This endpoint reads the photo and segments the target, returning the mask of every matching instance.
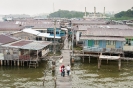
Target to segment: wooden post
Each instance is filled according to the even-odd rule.
[[[3,64],[3,60],[1,60],[1,67]]]
[[[119,58],[118,63],[118,68],[120,72],[121,69],[121,58]]]
[[[71,60],[71,64],[74,64],[74,57],[72,55]]]
[[[84,61],[84,56],[83,58],[83,63]]]
[[[27,67],[28,65],[28,60],[27,62]]]
[[[83,51],[83,63],[84,61],[84,49]]]
[[[38,60],[36,63],[37,63],[37,68],[39,65]]]
[[[7,65],[9,65],[9,60],[7,60]]]
[[[89,64],[90,62],[90,55],[89,57]]]
[[[107,65],[108,63],[108,58],[107,60]]]
[[[11,61],[11,67],[12,65],[12,59]]]
[[[128,63],[128,59],[130,58],[127,58],[127,65]]]
[[[56,85],[56,77],[54,77],[55,87]]]
[[[98,69],[100,69],[101,63],[101,59],[99,57],[98,59]]]
[[[23,67],[24,65],[24,60],[23,62]]]
[[[16,66],[16,63],[14,59],[14,66]]]
[[[6,65],[6,60],[4,60],[4,65]]]
[[[19,67],[20,64],[19,63],[19,59],[17,64]]]
[[[52,64],[52,72],[55,72],[55,61],[53,59]]]

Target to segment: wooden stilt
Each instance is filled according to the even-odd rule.
[[[127,60],[127,65],[128,63],[128,61],[129,57]]]
[[[14,66],[16,66],[15,59],[14,61]]]
[[[107,65],[108,63],[108,58],[107,60]]]
[[[3,60],[1,60],[1,67],[3,64]]]
[[[6,60],[4,60],[4,65],[6,65]]]
[[[7,60],[7,64],[9,67],[9,60]]]
[[[71,64],[74,64],[74,57],[71,57]]]
[[[22,61],[21,62],[21,66],[23,66]]]
[[[84,56],[83,58],[83,63],[84,61]]]
[[[89,64],[90,62],[90,55],[89,57]]]
[[[39,66],[38,61],[36,62],[37,64],[37,68]]]
[[[24,60],[23,62],[23,67],[24,65]]]
[[[101,59],[99,57],[98,59],[98,69],[100,69],[101,63]]]
[[[12,65],[12,59],[11,61],[11,67]]]
[[[19,67],[20,64],[19,63],[19,59],[17,64]]]
[[[121,69],[121,59],[120,57],[118,62],[119,72]]]
[[[27,62],[27,67],[28,65],[28,60]]]

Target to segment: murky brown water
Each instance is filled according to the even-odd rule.
[[[97,69],[97,60],[95,59],[90,61],[92,62],[89,65],[89,60],[87,59],[86,58],[85,62],[80,61],[75,63],[73,67],[72,67],[73,69],[72,74],[73,74],[72,76],[73,88],[133,88],[133,61],[131,61],[127,63],[127,61],[122,61],[122,68],[120,72],[118,70],[118,61],[109,61],[108,65],[107,62],[108,61],[102,61],[102,65],[100,70]]]
[[[122,68],[120,72],[118,70],[118,62],[116,61],[109,61],[108,65],[106,61],[102,61],[102,65],[100,70],[97,69],[97,61],[95,58],[93,61],[92,59],[90,65],[88,59],[85,59],[85,60],[83,63],[82,60],[75,62],[75,63],[72,67],[72,84],[73,88],[133,88],[133,61],[131,61],[127,63],[127,61],[122,61]],[[41,72],[44,72],[44,70],[48,70],[48,69],[50,65],[45,61],[44,61],[40,64],[39,68],[34,69],[36,68],[20,67],[0,67],[0,88],[54,88],[54,82],[53,78],[54,76],[51,71],[48,71],[45,78],[46,80],[44,86],[42,81],[44,77],[44,74]]]

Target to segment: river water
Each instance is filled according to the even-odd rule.
[[[90,61],[86,58],[84,62],[81,60],[76,61],[74,65],[72,65],[72,75],[71,73],[72,79],[72,84],[73,88],[133,88],[133,61],[122,61],[122,64],[121,71],[118,71],[118,61],[109,61],[107,65],[107,61],[102,61],[102,64],[100,70],[97,69],[97,59],[93,58],[91,59],[91,63],[88,62]],[[54,75],[49,68],[51,64],[50,63],[52,62],[48,61],[42,61],[39,67],[35,69],[36,68],[20,67],[2,66],[0,68],[0,88],[55,88],[54,82],[53,77],[54,79]],[[46,81],[44,82],[44,86],[43,86],[44,72],[45,70],[45,77]]]

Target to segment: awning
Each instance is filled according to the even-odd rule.
[[[45,37],[49,38],[54,38],[54,36],[52,36],[51,37],[50,35]],[[60,39],[62,37],[58,36],[55,36],[55,38]]]
[[[41,33],[37,35],[40,36],[45,37],[50,36],[50,33]]]
[[[61,28],[61,30],[63,30],[67,31],[69,29],[65,28]]]

